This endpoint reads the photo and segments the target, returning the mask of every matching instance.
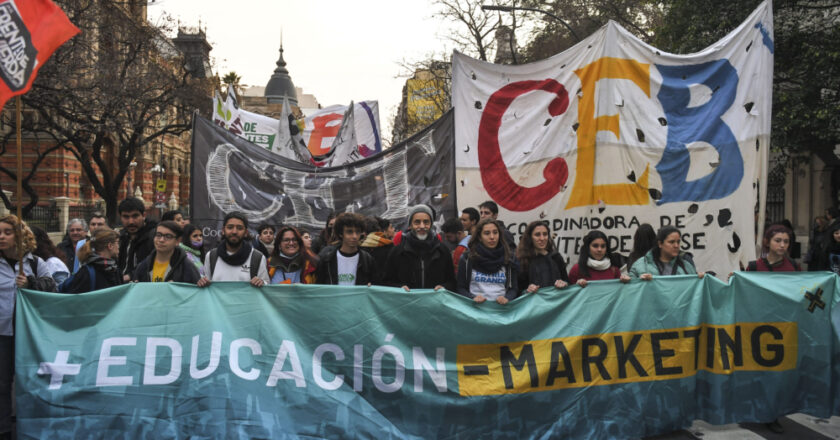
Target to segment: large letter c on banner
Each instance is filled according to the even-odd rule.
[[[567,163],[563,158],[555,158],[548,162],[543,171],[545,182],[535,187],[529,188],[518,185],[511,177],[503,160],[498,137],[503,115],[512,102],[519,96],[535,90],[541,90],[557,95],[548,106],[550,116],[562,115],[567,109],[569,104],[568,94],[563,85],[552,79],[546,79],[541,81],[522,81],[509,84],[493,93],[487,102],[480,121],[478,143],[478,155],[483,185],[491,198],[504,208],[513,211],[525,211],[533,209],[541,205],[558,193],[565,184],[569,175]]]

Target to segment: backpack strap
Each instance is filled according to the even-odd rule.
[[[96,290],[96,272],[92,265],[88,264],[89,265],[86,265],[89,275],[91,291],[92,291]]]
[[[209,264],[210,262],[210,277],[211,279],[215,271],[216,264],[218,259],[218,255],[217,248],[213,248],[209,253],[210,259]]]
[[[259,272],[259,266],[262,260],[263,254],[259,251],[253,248],[250,257],[250,271],[251,279],[258,276]]]
[[[33,258],[30,261],[30,266],[32,273],[35,278],[38,278],[38,270],[37,272],[38,265],[38,261],[39,257],[32,255]]]

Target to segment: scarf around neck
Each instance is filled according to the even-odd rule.
[[[90,257],[83,263],[86,265],[90,265],[100,268],[107,273],[111,272],[116,273],[119,271],[116,260],[112,259],[104,258],[98,254],[92,253]]]
[[[487,274],[497,273],[501,269],[505,262],[505,254],[504,249],[501,243],[497,244],[496,248],[490,249],[485,246],[481,243],[477,243],[476,250],[478,257],[473,257],[473,265],[477,271]]]
[[[433,249],[436,243],[436,236],[431,232],[429,232],[427,238],[424,240],[420,240],[415,234],[413,229],[403,236],[410,248],[422,255],[430,253]]]
[[[228,254],[226,247],[226,241],[222,240],[217,248],[217,256],[223,260],[227,264],[235,267],[242,266],[247,261],[251,254],[252,248],[251,244],[246,241],[242,241],[240,248],[233,254]]]
[[[363,242],[360,247],[365,247],[370,248],[381,247],[393,244],[392,240],[385,238],[381,236],[382,232],[373,232],[375,233],[368,234]]]
[[[609,269],[611,265],[610,259],[605,257],[601,260],[596,260],[590,257],[587,262],[587,266],[593,270],[602,271]]]

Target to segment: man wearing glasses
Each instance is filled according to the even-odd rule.
[[[154,236],[154,251],[138,265],[133,275],[133,281],[140,282],[182,282],[196,284],[200,278],[199,272],[194,264],[188,260],[186,254],[178,245],[184,230],[174,221],[168,220],[162,222],[157,226]]]

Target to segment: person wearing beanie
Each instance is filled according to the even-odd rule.
[[[437,236],[432,230],[435,213],[431,207],[422,204],[412,207],[408,219],[409,229],[399,244],[393,248],[389,254],[384,276],[384,284],[397,287],[402,287],[407,291],[416,288],[434,289],[438,290],[443,288],[455,292],[455,275],[453,263],[449,252],[441,243]]]

